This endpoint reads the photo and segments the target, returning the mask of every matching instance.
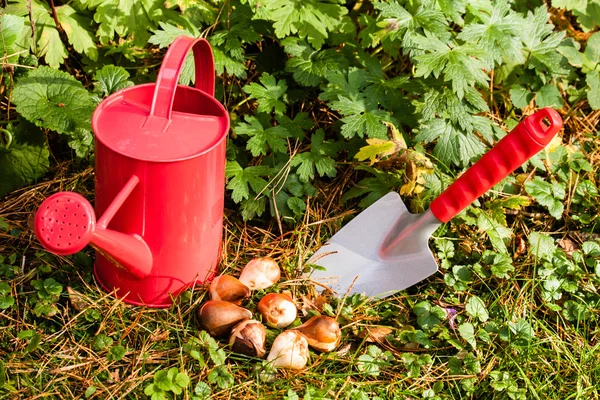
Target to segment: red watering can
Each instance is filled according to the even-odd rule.
[[[172,298],[193,285],[212,278],[216,272],[221,246],[224,199],[224,179],[226,137],[229,129],[228,111],[214,98],[214,63],[211,48],[206,40],[178,37],[168,49],[155,84],[137,85],[112,94],[99,105],[93,114],[92,125],[95,136],[95,210],[82,195],[71,192],[63,192],[52,195],[42,203],[35,217],[35,232],[42,246],[51,252],[63,255],[77,253],[89,243],[97,252],[94,270],[97,279],[107,291],[113,291],[127,303],[152,307],[169,307],[172,303]],[[186,57],[191,48],[194,52],[196,83],[194,88],[177,84]]]

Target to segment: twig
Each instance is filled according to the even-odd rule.
[[[60,33],[63,33],[64,31],[58,19],[56,9],[53,0],[48,0],[48,2],[50,6],[52,14],[52,16],[55,22],[57,28]]]
[[[30,24],[31,26],[32,38],[33,52],[37,57],[37,51],[36,30],[36,25],[35,21],[33,17],[32,8],[32,0],[27,0],[26,6],[29,13]]]

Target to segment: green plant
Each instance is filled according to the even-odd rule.
[[[160,400],[170,398],[170,394],[177,395],[182,394],[184,389],[190,384],[190,378],[183,372],[179,372],[177,368],[169,368],[171,369],[157,371],[154,375],[154,382],[144,388],[144,393],[149,396],[153,400]]]

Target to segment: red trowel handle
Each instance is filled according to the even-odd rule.
[[[430,208],[434,215],[442,222],[447,222],[487,191],[511,173],[547,145],[561,128],[563,124],[562,119],[556,111],[550,108],[544,108],[524,120],[519,124],[493,148],[463,174],[438,197],[431,203]]]

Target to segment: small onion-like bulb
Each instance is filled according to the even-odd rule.
[[[266,353],[265,345],[266,339],[266,328],[259,321],[255,320],[247,319],[236,325],[233,329],[230,337],[229,342],[234,352],[260,358],[264,357]]]
[[[209,287],[209,293],[212,300],[221,300],[231,302],[239,305],[242,301],[244,299],[249,297],[251,292],[250,289],[236,278],[228,275],[220,275],[213,279]]]
[[[252,317],[252,313],[248,310],[232,303],[220,300],[209,300],[200,307],[197,313],[199,325],[213,337],[222,337],[228,335],[233,327],[244,319],[248,319]]]
[[[341,338],[341,330],[337,321],[333,318],[328,316],[320,315],[311,318],[303,324],[292,329],[301,333],[307,340],[310,347],[321,352],[329,352],[339,345]]]
[[[283,332],[276,337],[267,358],[268,361],[272,361],[274,366],[278,368],[301,369],[305,367],[308,361],[309,352],[308,351],[308,343],[305,337],[298,332],[291,330]]]
[[[259,258],[256,258],[250,261],[243,269],[239,278],[240,281],[252,290],[261,290],[269,287],[276,283],[280,279],[281,271],[276,261],[269,257],[263,257]]]
[[[263,321],[269,326],[275,328],[284,328],[291,324],[297,318],[297,309],[291,297],[285,294],[273,293],[269,293],[260,300],[257,307],[258,312],[263,316]]]

